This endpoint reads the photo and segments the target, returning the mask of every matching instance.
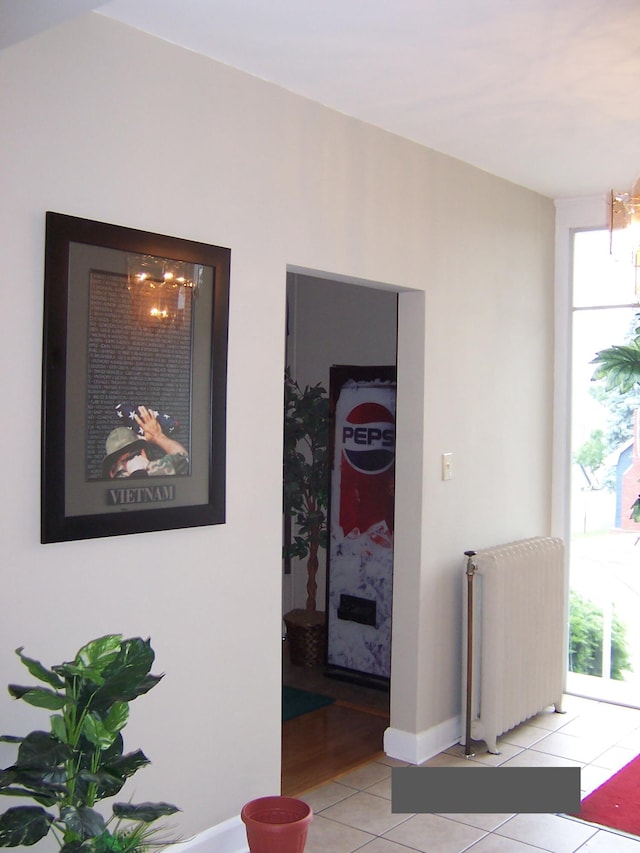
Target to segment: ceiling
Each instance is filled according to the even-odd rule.
[[[92,10],[240,69],[357,118],[435,149],[555,199],[600,195],[612,188],[629,190],[640,171],[640,0],[101,0],[0,0],[0,49],[77,15]]]

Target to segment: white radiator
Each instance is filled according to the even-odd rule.
[[[469,755],[469,739],[485,741],[490,752],[497,753],[497,737],[551,705],[560,713],[566,666],[565,655],[566,597],[565,587],[564,544],[559,538],[537,537],[469,553],[464,588],[463,677],[463,698],[464,720],[467,742],[465,748]]]

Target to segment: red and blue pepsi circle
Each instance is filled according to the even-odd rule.
[[[380,474],[392,467],[394,462],[395,444],[395,416],[386,406],[373,402],[364,402],[354,407],[347,415],[342,426],[342,451],[344,457],[351,467],[362,474],[373,475]]]

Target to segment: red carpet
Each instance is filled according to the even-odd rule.
[[[577,817],[596,824],[640,836],[640,756],[638,756],[582,801],[581,810]]]

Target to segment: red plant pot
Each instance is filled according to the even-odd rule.
[[[313,817],[312,809],[308,804],[296,798],[281,796],[267,796],[250,801],[242,808],[241,819],[245,824],[248,843],[251,853],[302,853],[306,842],[308,827]]]

